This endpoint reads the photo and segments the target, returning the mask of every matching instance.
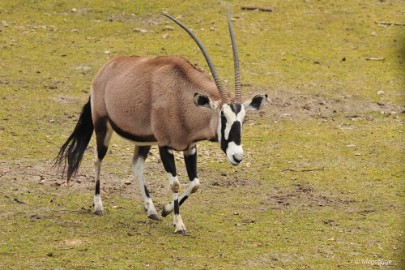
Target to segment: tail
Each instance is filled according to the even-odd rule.
[[[69,182],[70,178],[75,174],[76,174],[81,162],[84,153],[92,136],[94,128],[91,112],[91,105],[90,100],[84,105],[78,121],[75,128],[70,136],[62,146],[55,160],[55,165],[59,168],[63,166],[62,170],[63,176],[67,171],[67,181]]]

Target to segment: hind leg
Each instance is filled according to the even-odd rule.
[[[133,171],[144,201],[144,207],[147,214],[150,219],[157,220],[161,220],[158,215],[151,197],[147,188],[144,182],[143,171],[144,173],[144,163],[147,156],[151,147],[152,146],[135,146],[135,152],[133,158]]]
[[[97,147],[96,158],[94,163],[96,176],[95,181],[95,192],[93,200],[94,204],[94,213],[97,215],[103,215],[104,208],[103,207],[100,191],[100,174],[102,162],[107,152],[109,144],[111,139],[112,133],[112,129],[110,125],[105,121],[98,121],[95,127],[96,139]]]

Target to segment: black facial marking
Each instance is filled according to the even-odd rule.
[[[225,130],[227,121],[225,116],[223,112],[221,111],[221,142],[221,148],[226,154],[226,150],[228,146],[228,142],[229,141],[225,140]]]
[[[235,121],[232,125],[231,129],[229,133],[228,141],[230,142],[234,142],[235,144],[240,145],[241,143],[241,124],[239,121]]]
[[[233,103],[235,104],[231,104],[230,107],[233,112],[237,115],[241,110],[242,109],[242,105],[237,103]]]
[[[241,143],[241,127],[242,125],[240,121],[235,121],[232,125],[229,134],[228,139],[225,139],[225,132],[227,121],[226,116],[225,118],[224,112],[221,112],[221,140],[220,145],[221,143],[221,148],[226,154],[226,151],[230,142],[234,142],[235,144],[240,145]],[[237,103],[235,103],[230,105],[231,110],[237,115],[242,109],[242,105]]]

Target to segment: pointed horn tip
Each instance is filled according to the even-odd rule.
[[[166,12],[162,12],[160,15],[164,16],[174,21],[176,21],[176,19],[167,13]]]
[[[161,12],[163,13],[160,13],[160,15],[164,16],[177,23],[178,25],[179,23],[176,18],[172,16],[165,12]]]
[[[234,61],[235,81],[235,102],[240,103],[241,101],[241,87],[240,72],[239,59],[238,55],[236,42],[232,25],[230,4],[229,6],[228,4],[228,24],[229,32],[231,39],[233,54]]]

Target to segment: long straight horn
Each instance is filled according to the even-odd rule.
[[[167,14],[163,13],[161,14],[167,17],[173,21],[186,31],[199,47],[203,54],[206,60],[211,72],[214,79],[216,85],[219,91],[223,103],[228,103],[228,98],[226,93],[225,92],[214,65],[211,60],[205,48],[199,40],[194,34],[191,30],[190,30],[184,25],[173,17]]]
[[[228,5],[228,23],[229,31],[231,39],[233,51],[234,64],[235,82],[235,102],[240,103],[241,101],[241,88],[240,71],[238,54],[236,42],[233,30],[231,19],[230,11],[230,7]]]

